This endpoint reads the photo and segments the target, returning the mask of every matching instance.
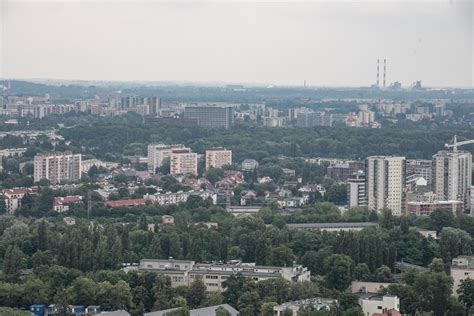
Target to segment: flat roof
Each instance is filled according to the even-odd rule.
[[[369,222],[342,222],[338,223],[299,223],[287,224],[288,229],[289,228],[354,228],[377,227],[379,223]]]

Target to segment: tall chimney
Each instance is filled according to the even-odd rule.
[[[377,59],[377,75],[376,86],[379,87],[379,59]]]
[[[384,68],[383,72],[384,70],[383,75],[383,88],[387,87],[386,86],[386,59],[384,59]]]

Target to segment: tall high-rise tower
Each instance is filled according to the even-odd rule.
[[[387,87],[386,86],[386,59],[384,59],[384,63],[383,76],[383,88]]]
[[[454,152],[450,151],[440,151],[433,156],[433,188],[439,200],[457,200],[463,202],[465,210],[470,209],[470,189],[472,182],[472,156],[471,152],[461,151]]]
[[[379,87],[379,68],[380,64],[379,66],[380,61],[381,60],[377,59],[377,70],[376,79],[377,77],[376,82],[376,86]]]
[[[372,156],[367,158],[366,163],[366,179],[367,201],[369,209],[379,211],[385,208],[390,209],[395,216],[401,216],[404,210],[405,200],[405,178],[406,174],[405,163],[405,157],[391,156]]]

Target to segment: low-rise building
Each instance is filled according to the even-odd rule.
[[[195,279],[201,279],[206,286],[208,292],[219,292],[225,290],[223,284],[227,278],[238,273],[257,282],[260,281],[275,278],[282,278],[292,282],[301,282],[310,280],[310,272],[305,267],[298,265],[291,267],[258,266],[253,263],[243,263],[240,261],[232,261],[228,263],[196,263],[190,260],[158,259],[142,259],[138,268],[138,272],[155,272],[162,273],[170,277],[172,287],[183,286],[187,286],[192,283]],[[127,272],[135,267],[126,267]]]
[[[75,218],[71,217],[64,217],[63,220],[64,223],[69,226],[71,225],[75,225],[76,223],[76,222]]]
[[[145,199],[125,199],[121,200],[112,200],[104,202],[105,205],[111,207],[129,207],[134,206],[145,205],[146,203]]]
[[[461,201],[445,201],[423,202],[419,202],[411,201],[407,203],[407,214],[412,214],[418,216],[429,216],[434,210],[438,209],[455,214],[458,214],[464,211],[464,203]]]
[[[350,231],[359,231],[366,228],[374,227],[378,227],[378,223],[368,222],[356,222],[352,223],[348,222],[342,222],[338,223],[308,223],[286,224],[289,229],[311,230],[315,230],[331,232]]]
[[[17,209],[21,207],[21,201],[25,195],[30,194],[36,194],[38,190],[39,189],[35,187],[33,188],[19,188],[5,189],[1,191],[1,195],[2,195],[5,201],[7,213],[10,214],[14,214]]]
[[[245,159],[241,164],[242,171],[245,171],[250,172],[255,170],[258,169],[259,164],[256,160],[252,159]]]
[[[362,298],[358,302],[361,305],[364,315],[372,316],[377,315],[383,315],[384,311],[394,311],[399,313],[400,307],[400,302],[398,296],[385,296],[376,295],[368,297]]]
[[[273,311],[275,316],[284,316],[288,315],[286,311],[291,311],[293,316],[297,316],[301,311],[310,310],[326,310],[330,312],[335,310],[337,307],[337,300],[330,298],[321,298],[317,297],[315,298],[311,298],[295,301],[286,302],[279,305],[273,306]]]
[[[459,288],[461,281],[467,279],[467,278],[474,279],[474,256],[460,256],[453,259],[450,271],[450,274],[453,279],[453,293],[456,297],[458,296],[457,291]]]
[[[69,195],[71,196],[59,197],[55,197],[53,201],[53,210],[59,213],[61,213],[69,211],[69,205],[72,204],[77,204],[82,203],[82,198],[84,197],[77,195]]]
[[[351,286],[351,292],[354,293],[377,293],[382,289],[387,288],[393,283],[379,282],[374,282],[356,281],[352,281]]]
[[[162,218],[162,223],[165,224],[174,224],[174,217],[170,215],[163,215]]]
[[[216,310],[221,309],[227,311],[229,316],[238,316],[240,313],[231,306],[227,304],[218,305],[189,310],[189,316],[216,316]],[[174,312],[180,309],[178,308],[173,308],[164,310],[145,313],[144,316],[165,316],[170,315]]]

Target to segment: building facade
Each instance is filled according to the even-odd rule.
[[[353,176],[348,179],[349,187],[348,192],[348,196],[349,208],[356,207],[367,207],[366,184],[366,180],[364,171],[359,171],[353,174]]]
[[[405,178],[406,174],[405,167],[405,157],[389,156],[372,156],[367,158],[366,165],[366,184],[368,209],[379,211],[385,208],[390,209],[395,216],[400,216],[404,212],[405,206]]]
[[[224,148],[211,148],[206,150],[206,156],[205,160],[206,166],[206,170],[210,169],[211,168],[220,168],[226,165],[231,165],[232,163],[232,151],[228,150]]]
[[[439,201],[440,200],[456,200],[463,201],[465,210],[470,210],[470,190],[472,182],[472,154],[468,152],[462,151],[455,152],[451,151],[440,151],[433,156],[433,187]]]
[[[460,256],[453,259],[450,271],[450,274],[453,279],[453,295],[458,296],[457,291],[459,288],[461,281],[467,279],[467,278],[474,279],[474,256]]]
[[[172,151],[170,158],[170,175],[183,175],[185,174],[196,175],[198,174],[197,170],[197,166],[198,162],[197,154],[192,152],[189,148],[185,148],[181,149],[177,149]]]
[[[54,152],[39,154],[34,157],[34,181],[38,182],[42,179],[46,179],[54,184],[59,183],[62,181],[70,181],[79,180],[81,176],[81,154],[74,154],[69,151],[64,152]]]
[[[197,279],[201,279],[209,292],[222,292],[225,288],[223,284],[230,276],[240,274],[257,282],[260,281],[275,278],[283,278],[288,281],[296,283],[310,280],[310,272],[305,267],[298,265],[291,267],[257,266],[252,263],[243,263],[240,261],[232,261],[228,263],[196,263],[190,260],[158,259],[142,259],[138,268],[138,272],[155,272],[162,273],[170,277],[172,287],[183,286],[187,286]]]
[[[234,125],[234,107],[230,106],[208,105],[197,105],[195,106],[186,106],[184,113],[184,118],[194,118],[198,119],[198,125],[200,126],[212,128],[223,128],[227,129]]]
[[[184,148],[184,145],[180,144],[173,144],[169,145],[165,144],[149,144],[148,147],[148,172],[151,174],[155,174],[157,168],[162,166],[165,159],[169,159],[173,150],[180,149]]]

